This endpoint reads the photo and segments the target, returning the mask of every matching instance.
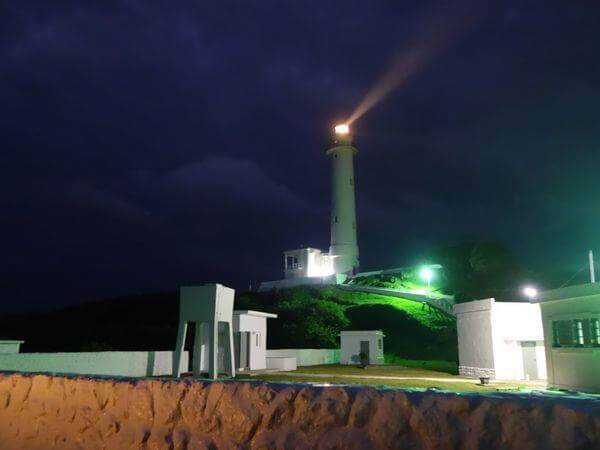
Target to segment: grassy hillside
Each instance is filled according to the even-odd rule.
[[[367,293],[345,291],[332,286],[328,287],[301,287],[262,293],[242,294],[236,300],[236,308],[265,310],[279,314],[279,318],[269,323],[269,344],[271,348],[294,347],[331,347],[339,345],[338,336],[339,330],[382,329],[386,336],[384,342],[385,356],[415,359],[436,359],[454,361],[457,357],[456,326],[455,319],[419,303],[399,298]]]
[[[300,287],[263,293],[244,293],[236,295],[235,308],[256,310],[277,313],[279,318],[269,320],[268,344],[270,348],[330,348],[339,346],[339,330],[382,329],[386,335],[384,346],[387,358],[430,359],[455,361],[457,352],[455,320],[420,304],[402,299],[373,294],[343,291],[335,287]],[[127,297],[80,305],[49,313],[6,317],[0,318],[0,338],[25,339],[24,351],[75,351],[172,349],[175,343],[178,315],[178,298],[176,292],[162,294]]]

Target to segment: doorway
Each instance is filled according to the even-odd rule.
[[[360,341],[360,351],[359,355],[363,352],[366,356],[367,361],[371,362],[370,361],[370,356],[369,345],[369,341]]]
[[[237,369],[248,370],[250,367],[250,332],[234,332],[235,350],[235,360]]]
[[[527,380],[537,380],[538,378],[537,362],[536,351],[536,341],[523,341],[519,344],[521,344],[523,359],[523,368],[524,378]]]

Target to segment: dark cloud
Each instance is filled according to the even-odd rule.
[[[286,186],[275,182],[268,177],[255,161],[223,157],[209,157],[202,161],[185,165],[171,170],[164,175],[161,183],[175,198],[184,196],[185,200],[192,202],[196,199],[206,202],[226,202],[244,208],[249,205],[263,210],[267,208],[270,214],[284,214],[292,211],[299,214],[305,214],[309,207],[308,203]]]
[[[456,34],[403,84],[356,122],[358,207],[361,260],[365,268],[407,264],[432,247],[470,239],[496,239],[512,247],[528,266],[576,270],[585,260],[585,249],[597,248],[599,139],[597,122],[600,86],[600,60],[597,56],[599,7],[590,2],[521,1],[453,3],[448,15],[438,2],[194,2],[137,1],[63,2],[21,1],[0,7],[0,168],[0,236],[5,254],[0,293],[13,308],[42,307],[143,290],[171,289],[182,283],[217,280],[245,288],[249,281],[280,277],[281,250],[302,245],[328,247],[329,163],[325,154],[330,124],[349,115],[394,58],[419,36],[423,23],[443,25],[448,16],[460,26]]]

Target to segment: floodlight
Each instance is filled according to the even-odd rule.
[[[524,288],[523,286],[522,292],[525,296],[531,299],[536,298],[538,295],[538,291],[535,287],[529,286],[525,286]]]
[[[420,270],[419,274],[422,279],[426,281],[429,287],[431,280],[433,277],[433,273],[432,269],[428,267],[425,267]]]

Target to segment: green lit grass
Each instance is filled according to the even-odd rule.
[[[406,359],[435,360],[457,361],[456,321],[454,317],[421,302],[369,292],[348,291],[337,286],[301,286],[293,288],[277,290],[261,293],[245,293],[236,298],[236,306],[241,309],[251,309],[278,313],[278,320],[269,322],[269,348],[339,348],[339,332],[345,330],[381,330],[385,333],[384,350],[386,354]],[[425,367],[435,369],[444,365],[433,366],[427,361]],[[445,367],[440,370],[453,373],[452,368]],[[390,359],[389,364],[405,365]]]
[[[320,374],[347,375],[383,376],[416,377],[452,378],[454,376],[445,372],[441,372],[419,368],[413,368],[404,366],[384,365],[371,365],[363,369],[353,365],[346,365],[333,364],[329,365],[307,366],[302,366],[291,373]]]
[[[386,364],[402,366],[412,368],[443,372],[454,375],[458,375],[458,366],[456,362],[439,360],[413,360],[401,358],[391,354],[385,354],[385,360]]]
[[[469,380],[447,372],[456,369],[444,361],[425,361],[403,360],[407,364],[402,366],[388,365],[369,366],[364,369],[351,365],[323,365],[298,367],[296,371],[256,375],[252,376],[244,374],[237,377],[239,379],[248,379],[274,382],[309,383],[330,383],[424,389],[431,388],[454,391],[515,391],[531,389],[522,385],[506,382],[496,382],[491,385],[482,385],[475,379]],[[423,362],[430,367],[436,367],[441,370],[424,369]],[[390,377],[404,378],[396,379]]]
[[[301,377],[295,376],[287,376],[283,374],[276,375],[264,375],[241,378],[245,379],[259,380],[271,382],[283,382],[300,383],[305,382],[322,384],[325,383],[350,384],[357,385],[387,387],[424,389],[431,388],[453,391],[498,391],[497,387],[493,386],[483,386],[474,381],[472,382],[446,382],[438,380],[434,381],[414,379],[408,380],[396,380],[371,378],[367,379],[362,378],[340,377],[331,376],[326,378],[307,375]],[[511,389],[518,389],[518,386],[510,386]],[[508,386],[503,386],[503,390],[509,388]]]
[[[328,286],[320,289],[323,296],[347,306],[370,305],[388,305],[400,311],[404,311],[422,324],[429,328],[435,328],[447,326],[449,322],[454,322],[454,318],[449,317],[418,302],[400,298],[371,293],[346,291],[333,286]]]

